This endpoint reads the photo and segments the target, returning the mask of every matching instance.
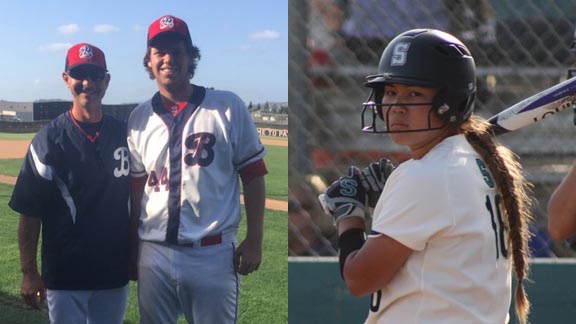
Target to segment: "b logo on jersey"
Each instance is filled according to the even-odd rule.
[[[189,166],[199,165],[200,166],[205,167],[209,165],[213,162],[214,158],[214,153],[213,146],[215,145],[216,139],[214,135],[210,133],[201,132],[201,133],[192,134],[186,138],[185,142],[185,146],[189,151],[185,154],[184,158],[184,162]]]
[[[126,147],[120,147],[115,150],[113,155],[115,160],[120,161],[120,163],[119,167],[114,169],[114,176],[118,178],[122,176],[128,176],[129,174],[130,169],[129,158],[128,148]]]
[[[164,29],[169,28],[169,29],[174,28],[174,22],[172,17],[170,16],[166,16],[162,18],[159,23],[160,23],[160,29]]]

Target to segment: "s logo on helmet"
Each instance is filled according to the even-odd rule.
[[[399,43],[395,45],[393,51],[391,59],[391,66],[403,66],[406,62],[407,58],[407,54],[410,46],[410,43],[406,42],[399,42]]]

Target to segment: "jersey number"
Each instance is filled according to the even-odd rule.
[[[381,300],[382,295],[382,291],[380,290],[379,290],[371,295],[370,307],[370,311],[375,312],[377,312],[379,308]]]
[[[487,209],[491,216],[492,228],[494,232],[495,237],[496,253],[496,258],[499,259],[501,254],[503,258],[508,258],[508,254],[506,246],[505,229],[500,209],[501,199],[500,195],[496,194],[494,198],[494,205],[489,195],[486,195],[486,200],[485,204]]]
[[[148,179],[148,186],[150,186],[154,187],[154,191],[156,192],[160,191],[160,187],[161,185],[165,186],[164,190],[168,191],[168,177],[167,168],[163,167],[159,176],[159,178],[155,171],[151,171],[151,172]]]

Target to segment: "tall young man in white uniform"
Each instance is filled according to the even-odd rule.
[[[156,80],[159,90],[151,99],[135,108],[128,122],[128,140],[131,157],[133,227],[139,224],[137,231],[141,243],[138,264],[140,314],[142,323],[175,323],[182,312],[190,323],[236,323],[239,282],[237,273],[245,275],[257,270],[261,261],[265,191],[264,176],[267,172],[263,159],[266,152],[260,141],[254,124],[242,100],[232,92],[207,89],[190,83],[200,56],[198,48],[192,44],[187,24],[180,19],[169,15],[159,18],[150,25],[148,33],[148,46],[144,64],[152,79]],[[247,218],[247,237],[240,245],[236,247],[236,236],[241,216],[239,195],[241,178],[243,184]]]

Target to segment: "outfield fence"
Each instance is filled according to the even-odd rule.
[[[0,132],[5,133],[35,133],[47,122],[45,121],[19,122],[11,121],[0,121]]]
[[[361,133],[360,128],[361,103],[367,99],[369,92],[363,85],[365,76],[376,73],[380,53],[391,38],[404,30],[423,27],[441,28],[457,36],[469,47],[476,61],[478,85],[476,113],[484,117],[489,117],[519,101],[567,78],[567,67],[576,61],[576,52],[570,50],[576,26],[576,3],[571,0],[477,0],[467,1],[445,0],[364,0],[290,0],[289,5],[289,100],[290,104],[289,183],[292,211],[290,215],[290,255],[335,255],[335,235],[331,220],[321,212],[315,197],[352,164],[362,167],[380,157],[387,157],[399,163],[409,158],[407,150],[396,145],[388,137]],[[539,255],[574,256],[564,242],[547,242],[546,230],[546,207],[550,194],[568,171],[576,156],[574,113],[570,108],[539,123],[500,137],[501,141],[519,155],[529,180],[534,184],[536,222],[534,228],[543,250],[535,252]]]

